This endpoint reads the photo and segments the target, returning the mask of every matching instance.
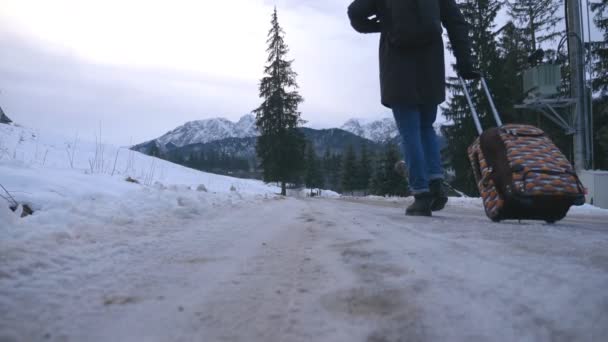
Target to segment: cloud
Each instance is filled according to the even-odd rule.
[[[109,140],[125,144],[132,138],[136,142],[154,137],[186,121],[221,116],[236,119],[259,105],[257,84],[262,75],[270,16],[274,2],[237,0],[229,4],[222,2],[177,1],[169,6],[167,2],[115,1],[90,1],[86,7],[79,1],[61,0],[32,12],[32,0],[7,1],[0,15],[0,81],[0,103],[22,124],[59,133],[94,132],[100,123],[107,128]],[[300,91],[307,101],[300,108],[312,127],[338,126],[351,117],[376,117],[387,112],[379,103],[377,52],[378,35],[362,36],[352,31],[346,17],[346,3],[339,1],[300,1],[278,0],[279,18],[284,28],[300,86]]]
[[[19,37],[2,35],[0,39],[0,47],[4,53],[0,57],[0,99],[6,111],[12,114],[16,121],[28,126],[62,134],[73,134],[78,133],[82,136],[96,132],[100,123],[104,127],[108,141],[126,144],[132,139],[136,142],[151,138],[189,120],[220,116],[236,118],[256,107],[257,97],[254,91],[256,84],[254,80],[248,81],[200,73],[158,68],[143,68],[103,65],[88,62],[69,54],[60,54],[50,49],[45,49]]]
[[[25,0],[2,0],[0,18],[0,103],[10,116],[24,125],[65,134],[95,132],[100,122],[107,128],[109,141],[125,144],[153,138],[187,121],[222,116],[234,120],[260,105],[257,86],[265,64],[266,36],[273,7],[278,6],[280,22],[284,29],[300,87],[305,100],[300,109],[311,127],[336,127],[352,117],[371,119],[390,116],[390,112],[381,106],[378,76],[378,35],[360,35],[351,30],[346,14],[347,0],[240,0],[224,1],[178,0],[173,1],[149,0],[57,0],[51,1]],[[448,63],[454,59],[447,53]],[[502,12],[499,23],[506,18]]]

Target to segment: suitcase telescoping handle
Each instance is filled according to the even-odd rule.
[[[464,79],[459,75],[459,79],[464,91],[464,93],[472,113],[476,128],[480,136],[483,132],[483,128],[477,111],[474,105],[467,85]],[[483,88],[488,98],[489,103],[495,119],[499,127],[503,125],[502,121],[494,103],[492,96],[486,82],[485,78],[481,75],[480,80]]]

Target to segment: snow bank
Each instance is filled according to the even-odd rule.
[[[12,240],[77,237],[93,233],[93,229],[126,230],[164,222],[173,224],[194,215],[201,217],[218,206],[228,206],[269,197],[278,192],[276,188],[254,180],[245,180],[205,173],[190,169],[120,147],[100,143],[100,137],[94,137],[95,143],[88,142],[75,137],[71,139],[42,134],[26,128],[0,124],[0,182],[18,202],[29,204],[35,212],[33,216],[22,219],[8,209],[8,203],[0,197],[0,246]],[[129,177],[139,183],[126,182]]]
[[[145,185],[151,186],[156,182],[168,184],[204,184],[210,192],[226,192],[233,186],[242,193],[258,194],[277,190],[258,181],[252,180],[245,180],[205,173],[201,172],[132,151],[125,147],[119,147],[103,144],[99,134],[92,134],[89,141],[78,135],[70,138],[54,136],[15,126],[0,125],[0,167],[17,167],[44,170],[45,173],[53,169],[69,170],[82,174],[120,176],[120,178],[133,177]]]
[[[330,190],[316,189],[312,189],[313,194],[314,192],[314,197],[325,198],[338,198],[342,196],[338,193]],[[299,192],[298,196],[301,197],[311,197],[311,189],[303,189]]]
[[[586,214],[600,214],[600,213],[604,214],[608,214],[608,209],[604,209],[588,204],[584,204],[583,206],[573,207],[572,206],[571,212],[573,213]]]

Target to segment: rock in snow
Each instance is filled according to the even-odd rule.
[[[0,108],[0,124],[8,124],[12,123],[12,120],[8,118],[8,117],[3,111],[1,107]]]

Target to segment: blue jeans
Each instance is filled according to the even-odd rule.
[[[429,181],[444,178],[444,171],[442,165],[440,152],[436,133],[433,127],[437,114],[437,105],[399,105],[393,107],[393,112],[402,140],[402,148],[409,173],[409,182],[410,188],[413,194],[417,194],[429,191]]]

